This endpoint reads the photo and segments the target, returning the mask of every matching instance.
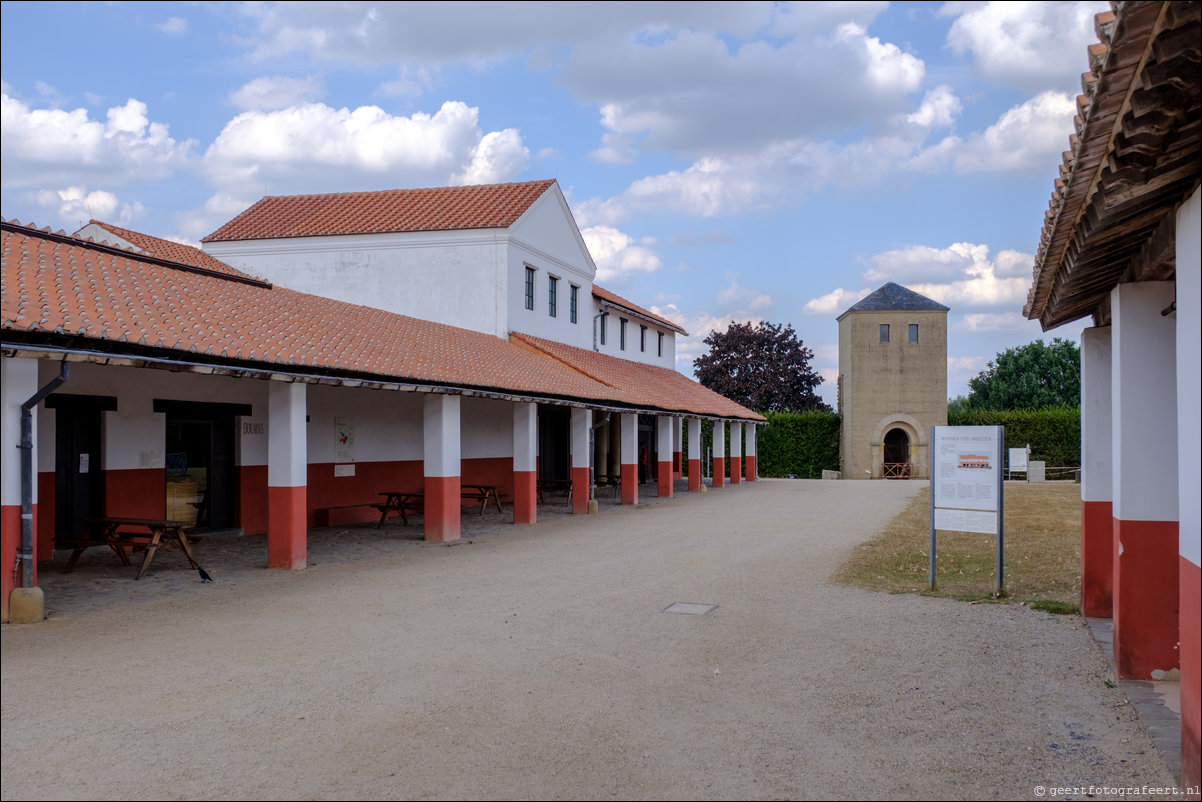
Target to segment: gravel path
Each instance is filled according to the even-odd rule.
[[[826,580],[855,544],[871,537],[919,490],[919,483],[766,480],[627,508],[605,504],[601,515],[575,517],[545,505],[534,528],[466,514],[464,542],[450,547],[418,541],[419,526],[314,530],[305,572],[266,572],[263,538],[201,540],[196,555],[217,581],[202,585],[178,552],[162,553],[141,582],[102,550],[91,550],[75,575],[42,568],[49,619],[41,624],[2,627],[2,799],[882,799],[1036,799],[1036,786],[1172,787],[1174,779],[1121,690],[1106,686],[1111,670],[1080,616],[1054,616],[1022,607],[881,594],[830,585]],[[705,615],[662,612],[675,602],[717,607]]]

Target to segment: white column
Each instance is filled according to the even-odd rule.
[[[532,524],[536,522],[537,512],[537,419],[538,405],[533,403],[514,403],[513,408],[513,440],[514,524]]]
[[[431,394],[424,398],[423,415],[424,518],[425,540],[441,542],[458,540],[460,534],[461,480],[461,399],[459,395]]]
[[[756,444],[757,424],[749,423],[745,425],[745,466],[746,480],[755,482],[758,478],[758,457]]]
[[[1153,670],[1169,670],[1179,665],[1177,616],[1164,614],[1178,605],[1179,539],[1177,485],[1176,334],[1174,317],[1162,314],[1174,300],[1173,282],[1122,283],[1112,291],[1112,423],[1115,556],[1113,598],[1116,672],[1123,679],[1149,679]]]
[[[1198,443],[1197,429],[1202,418],[1202,389],[1199,367],[1202,362],[1202,348],[1199,333],[1202,322],[1202,283],[1199,266],[1202,262],[1202,192],[1196,189],[1191,198],[1178,210],[1176,254],[1176,354],[1178,431],[1189,442]],[[1178,455],[1180,546],[1179,553],[1191,566],[1186,566],[1196,577],[1202,561],[1202,495],[1197,492],[1202,483],[1202,473],[1196,449],[1180,448]],[[1192,609],[1193,625],[1197,627],[1197,604]]]
[[[638,414],[621,413],[621,455],[621,497],[623,505],[634,505],[638,503]]]
[[[268,396],[268,567],[289,570],[301,569],[306,565],[307,533],[307,459],[306,387],[303,383],[270,382]]]
[[[717,488],[725,485],[725,423],[719,419],[713,422],[712,437],[712,460],[713,468],[712,485]]]
[[[673,493],[673,435],[675,427],[671,417],[659,414],[656,418],[657,432],[657,463],[656,467],[657,493],[659,497],[671,497]]]
[[[590,478],[591,456],[589,448],[590,431],[593,415],[591,409],[574,407],[571,410],[571,461],[572,505],[574,514],[587,514],[590,497],[591,485]]]
[[[730,425],[730,463],[731,483],[736,484],[740,483],[742,479],[742,445],[741,441],[743,426],[741,422],[732,422]]]
[[[701,423],[700,419],[694,417],[688,419],[688,488],[690,492],[698,492],[702,486],[702,444]]]
[[[1112,611],[1113,564],[1112,443],[1111,326],[1084,329],[1081,339],[1081,411],[1082,523],[1081,565],[1082,575],[1082,613],[1087,616],[1110,618]]]

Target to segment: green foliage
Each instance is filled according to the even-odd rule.
[[[1050,345],[1037,341],[1001,352],[977,377],[969,380],[970,393],[967,399],[967,407],[977,410],[1029,410],[1056,407],[1078,406],[1080,402],[1080,348],[1071,341],[1055,337]]]
[[[760,477],[821,478],[822,470],[839,470],[840,419],[837,413],[818,411],[796,412],[764,412],[769,424],[761,428],[757,434],[757,466]]]
[[[1029,444],[1031,448],[1030,460],[1044,461],[1048,467],[1079,467],[1081,450],[1080,407],[1065,407],[1036,410],[999,411],[995,410],[967,410],[955,412],[949,407],[948,424],[956,426],[1004,426],[1005,448],[1021,448]]]

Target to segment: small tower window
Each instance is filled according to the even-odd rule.
[[[880,324],[879,329],[879,341],[882,345],[890,342],[890,328],[889,324]]]
[[[918,324],[909,324],[908,329],[908,343],[918,343]]]

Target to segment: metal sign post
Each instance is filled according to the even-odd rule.
[[[1004,510],[1004,476],[1001,463],[1004,444],[1004,427],[970,426],[931,427],[929,588],[934,589],[936,584],[936,530],[944,530],[996,534],[997,543],[994,596],[1003,596]]]

